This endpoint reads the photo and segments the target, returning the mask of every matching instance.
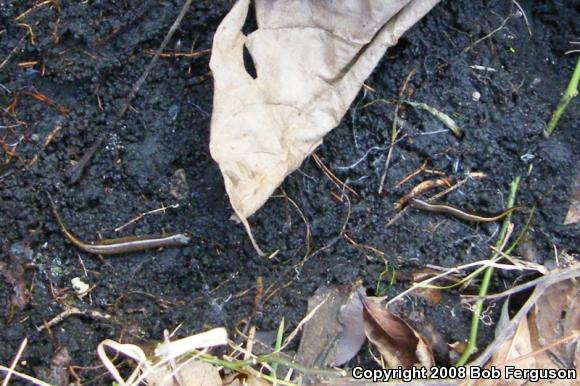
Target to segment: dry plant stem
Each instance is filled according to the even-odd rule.
[[[543,294],[547,288],[559,282],[573,278],[577,278],[580,277],[580,268],[574,267],[569,269],[554,273],[544,277],[541,283],[538,283],[534,291],[515,316],[510,321],[508,325],[496,336],[494,340],[477,359],[469,364],[471,366],[484,366],[488,361],[499,346],[512,336],[518,326],[538,300]]]
[[[189,9],[193,0],[186,0],[180,12],[175,21],[166,35],[160,46],[157,50],[141,76],[132,88],[123,105],[119,111],[118,117],[122,117],[125,113],[136,94],[146,79],[149,73],[158,60],[163,51],[176,30],[179,26],[183,18]]]
[[[477,337],[480,318],[483,308],[484,297],[486,296],[494,269],[494,268],[490,266],[486,270],[483,277],[479,292],[479,298],[474,307],[474,311],[472,319],[471,330],[467,347],[456,364],[456,366],[461,366],[465,365],[471,356],[477,349]],[[510,225],[511,214],[508,214],[502,225],[498,239],[495,246],[499,249],[505,244],[507,232]],[[519,185],[520,177],[516,177],[510,185],[510,193],[508,198],[507,209],[514,207],[515,198]],[[497,254],[491,259],[495,259]]]
[[[554,279],[551,275],[555,275],[555,273],[550,275],[544,276],[528,282],[517,286],[503,292],[496,294],[488,295],[484,298],[487,300],[500,298],[508,296],[542,284],[542,285],[547,282],[553,283]],[[574,268],[570,270],[566,270],[559,272],[557,277],[559,281],[565,280],[570,278],[574,278],[580,276],[580,268]],[[466,298],[471,296],[465,296]]]
[[[580,79],[580,55],[577,61],[576,66],[569,83],[564,94],[552,116],[548,124],[545,134],[548,138],[554,131],[559,121],[566,110],[568,105],[574,97],[578,96],[578,87]]]
[[[41,332],[45,329],[49,329],[53,326],[63,321],[67,318],[74,315],[82,315],[91,317],[97,319],[108,320],[112,320],[111,315],[101,313],[101,312],[93,310],[81,310],[76,307],[70,307],[49,321],[42,325],[37,328],[37,332]]]
[[[346,371],[338,369],[331,369],[309,368],[294,362],[278,354],[274,353],[260,356],[248,360],[232,361],[224,360],[208,354],[200,354],[198,358],[203,361],[214,365],[223,367],[231,370],[238,371],[245,367],[265,363],[275,363],[297,370],[303,374],[312,375],[316,375],[324,377],[338,377],[346,375]],[[277,383],[284,384],[279,379]],[[261,375],[267,379],[265,375]]]
[[[54,386],[50,384],[33,377],[17,371],[12,371],[12,374],[28,381],[32,383],[33,384],[41,386]],[[0,365],[0,371],[8,372],[10,369],[4,366]]]
[[[26,337],[25,337],[21,343],[19,348],[6,375],[3,381],[2,386],[7,386],[17,364],[23,352],[26,347],[28,341]]]
[[[379,196],[382,193],[387,174],[391,159],[394,146],[400,133],[397,127],[398,113],[401,103],[400,101],[397,101],[393,115],[393,119],[391,131],[390,144],[382,176],[381,177],[378,192]],[[407,76],[400,90],[399,95],[399,99],[403,96],[410,80],[416,72],[414,68]]]

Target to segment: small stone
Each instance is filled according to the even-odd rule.
[[[170,180],[170,192],[173,197],[180,201],[187,199],[189,192],[189,186],[188,186],[186,173],[184,169],[179,169],[175,171]]]
[[[73,288],[73,289],[79,298],[81,298],[86,295],[86,294],[89,290],[90,287],[88,283],[83,282],[81,278],[77,277],[76,277],[71,280],[71,284]]]
[[[475,102],[479,101],[481,97],[481,95],[478,91],[474,91],[472,94],[472,100]]]

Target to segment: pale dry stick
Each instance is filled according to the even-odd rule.
[[[293,331],[289,334],[284,343],[281,347],[279,351],[283,351],[287,347],[300,331],[305,324],[313,317],[321,306],[325,304],[328,299],[330,295],[327,295],[324,299],[309,312],[299,323]]]
[[[528,268],[520,267],[516,267],[512,265],[502,264],[497,263],[492,260],[484,260],[476,262],[467,264],[458,267],[452,268],[442,273],[420,282],[413,285],[413,286],[399,294],[390,300],[387,304],[389,305],[396,301],[405,296],[409,293],[419,288],[431,288],[426,285],[436,280],[454,273],[458,273],[463,270],[473,267],[490,267],[507,270],[518,270],[516,271],[528,270]]]
[[[527,315],[530,310],[536,303],[548,287],[562,281],[580,276],[580,268],[575,267],[563,271],[546,276],[547,279],[538,284],[532,294],[520,309],[516,315],[512,318],[507,326],[496,336],[494,340],[477,359],[470,363],[469,366],[477,366],[481,367],[485,365],[499,346],[512,336],[516,328]]]
[[[542,265],[538,264],[522,260],[522,259],[511,256],[507,254],[501,250],[492,246],[491,249],[497,254],[503,257],[512,263],[512,264],[528,268],[536,271],[544,275],[548,274],[550,272]]]
[[[17,352],[5,377],[3,381],[2,386],[7,386],[11,377],[14,372],[16,366],[23,352],[26,347],[28,341],[29,340],[25,337],[21,343]]]
[[[167,206],[162,205],[162,207],[146,212],[140,214],[135,217],[124,224],[114,229],[115,232],[118,232],[122,230],[128,226],[140,220],[146,216],[160,212],[164,212],[168,209],[176,209],[180,207],[180,205],[178,204],[175,204]]]
[[[384,167],[383,173],[381,176],[378,192],[379,196],[382,193],[392,155],[393,148],[400,133],[400,131],[397,127],[398,113],[401,103],[400,101],[397,101],[393,115],[393,121],[391,131],[391,145],[388,152]],[[399,100],[405,92],[409,82],[416,72],[414,68],[407,76],[399,92]]]
[[[80,315],[89,316],[97,319],[112,320],[112,315],[104,314],[98,311],[93,310],[87,311],[83,311],[76,307],[71,307],[66,309],[48,322],[47,322],[42,325],[37,327],[37,332],[40,332],[53,326],[63,321],[67,318],[74,315]]]
[[[274,196],[272,197],[283,198],[284,198],[288,200],[295,208],[298,212],[304,223],[306,227],[306,249],[304,258],[306,258],[310,252],[311,247],[310,243],[311,241],[311,227],[307,220],[305,215],[304,213],[295,201],[289,197],[286,193],[287,192],[283,192],[283,194]]]
[[[50,384],[38,379],[23,373],[16,371],[12,371],[12,374],[28,381],[36,385],[41,386],[54,386]],[[6,372],[10,371],[10,369],[4,366],[0,365],[0,370]]]
[[[487,295],[483,299],[487,300],[496,299],[508,296],[548,282],[550,282],[554,279],[550,276],[556,274],[553,272],[548,275],[533,280],[497,294]],[[580,276],[580,268],[575,268],[571,270],[560,271],[562,274],[562,278],[559,280],[564,280]],[[463,295],[464,298],[478,298],[478,295]]]
[[[123,105],[119,111],[118,117],[122,117],[130,105],[131,102],[145,81],[154,65],[156,64],[162,52],[163,51],[176,30],[179,26],[182,20],[189,9],[193,0],[186,0],[181,10],[173,24],[169,30],[161,44],[157,50],[141,76],[132,88]]]
[[[18,21],[26,16],[32,12],[43,6],[48,4],[53,3],[56,5],[59,4],[52,0],[47,0],[40,3],[36,4],[19,15],[13,20]]]
[[[512,13],[503,20],[499,27],[498,27],[492,31],[490,33],[479,39],[469,46],[462,51],[462,53],[465,53],[472,49],[473,47],[482,42],[490,38],[496,33],[503,29],[507,23],[511,18],[515,16],[516,15]]]
[[[573,53],[580,53],[580,49],[572,49],[574,50],[570,50],[564,53],[567,55]],[[570,42],[571,45],[580,45],[580,42]]]
[[[5,59],[0,64],[0,70],[5,66],[16,53],[21,47],[23,42],[25,41],[27,35],[25,34],[15,46]]]
[[[512,0],[512,3],[514,3],[521,13],[524,20],[529,34],[531,38],[532,35],[532,31],[527,17],[523,9],[519,3],[515,0]]]
[[[539,349],[532,352],[516,358],[514,358],[507,362],[501,365],[506,366],[535,356],[538,354],[542,353],[570,340],[577,339],[580,335],[580,331],[576,330],[573,333]]]

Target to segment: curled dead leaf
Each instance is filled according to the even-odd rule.
[[[254,1],[258,28],[246,37],[241,31],[250,5],[250,0],[238,0],[215,32],[210,65],[214,79],[214,97],[211,124],[210,152],[219,165],[231,203],[236,214],[249,230],[246,219],[261,207],[286,176],[298,168],[302,162],[322,141],[323,136],[337,126],[366,79],[380,60],[388,47],[395,45],[400,36],[427,13],[440,0],[347,0],[343,1],[315,0],[288,0],[282,1],[258,0]],[[246,71],[243,56],[244,48],[248,50],[256,70],[255,78]]]
[[[400,366],[404,368],[410,368],[414,366],[418,366],[431,367],[434,363],[432,349],[426,339],[400,318],[391,312],[383,305],[378,298],[370,297],[360,294],[363,307],[364,325],[366,336],[378,349],[382,357],[390,368],[396,368]]]

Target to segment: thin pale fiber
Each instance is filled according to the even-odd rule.
[[[215,32],[210,65],[214,79],[214,95],[210,145],[211,154],[219,165],[232,206],[237,216],[249,230],[247,218],[262,206],[287,175],[297,169],[305,158],[321,144],[323,136],[337,126],[366,79],[389,47],[395,45],[399,37],[437,4],[438,0],[254,0],[258,28],[246,37],[242,32],[250,4],[250,0],[238,0]],[[244,46],[249,51],[258,75],[255,79],[245,70],[243,55]]]

